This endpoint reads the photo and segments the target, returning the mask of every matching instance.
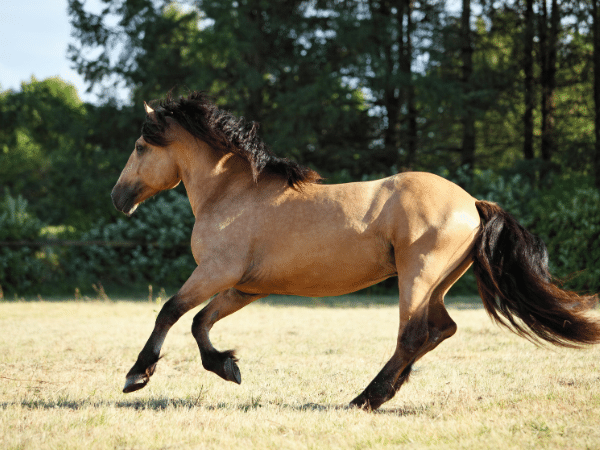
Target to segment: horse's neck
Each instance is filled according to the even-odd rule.
[[[192,148],[180,160],[181,177],[187,193],[194,214],[197,218],[204,208],[211,207],[217,199],[226,197],[231,198],[239,197],[240,192],[247,191],[249,186],[253,185],[252,174],[248,163],[241,158],[232,154],[220,155],[211,150],[203,148]]]

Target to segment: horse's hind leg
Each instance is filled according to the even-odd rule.
[[[194,318],[192,328],[192,333],[198,344],[201,356],[202,362],[204,368],[215,373],[224,379],[239,384],[241,383],[241,375],[238,367],[236,363],[237,359],[233,350],[220,352],[213,347],[209,337],[209,332],[213,325],[219,320],[233,313],[252,302],[267,295],[256,295],[246,294],[232,288],[220,293],[211,300]]]
[[[456,332],[456,325],[447,313],[443,300],[446,293],[453,284],[467,270],[471,263],[469,258],[466,258],[432,290],[428,282],[420,277],[415,278],[408,288],[400,289],[400,328],[396,350],[393,356],[375,378],[359,396],[352,401],[350,405],[369,410],[375,410],[385,402],[391,399],[409,377],[414,363],[425,354],[433,349]],[[398,280],[400,285],[407,281],[405,276],[402,280]]]
[[[418,283],[414,283],[415,285],[408,299],[404,299],[401,293],[400,312],[400,327],[396,349],[393,355],[378,374],[362,393],[352,401],[351,405],[367,410],[374,410],[393,397],[404,381],[408,379],[413,365],[419,352],[427,343],[429,334],[428,327],[428,305],[429,293],[423,291],[418,287]]]

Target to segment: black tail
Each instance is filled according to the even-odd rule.
[[[542,240],[529,232],[518,223],[514,217],[493,203],[478,200],[476,207],[482,220],[482,227],[475,243],[474,254],[474,269],[480,295],[486,310],[494,320],[522,336],[536,342],[541,339],[557,345],[568,347],[578,347],[584,344],[600,343],[600,319],[588,316],[587,311],[594,307],[597,301],[597,296],[583,296],[562,289],[552,282],[552,278],[548,270],[548,257],[546,247]]]

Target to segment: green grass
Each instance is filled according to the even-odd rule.
[[[523,448],[600,449],[600,346],[579,351],[537,347],[492,324],[483,310],[463,298],[451,303],[450,313],[459,326],[458,333],[420,361],[409,383],[375,414],[347,408],[348,402],[364,389],[394,351],[399,311],[391,298],[344,298],[319,300],[277,297],[251,305],[216,325],[210,336],[218,349],[237,348],[243,382],[239,387],[203,370],[190,329],[193,314],[185,315],[173,328],[162,349],[165,355],[146,389],[127,395],[121,393],[124,377],[150,333],[159,305],[149,302],[0,302],[0,448],[5,449],[301,449],[379,449],[404,448],[519,449]]]

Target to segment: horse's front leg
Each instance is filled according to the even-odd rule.
[[[169,329],[173,326],[182,315],[190,309],[188,304],[181,299],[177,293],[167,301],[163,306],[157,317],[154,329],[142,350],[139,354],[137,360],[126,376],[126,380],[123,392],[128,393],[141,389],[148,383],[149,379],[153,374],[160,356],[160,351]]]
[[[206,300],[216,293],[234,284],[233,278],[224,277],[217,280],[209,275],[215,271],[205,269],[199,266],[192,274],[176,295],[170,298],[163,306],[157,317],[154,328],[147,342],[138,356],[137,360],[126,376],[126,380],[123,392],[128,393],[141,389],[146,385],[153,374],[160,356],[161,349],[168,332],[181,316]]]
[[[202,362],[204,368],[215,373],[224,379],[239,384],[241,383],[241,375],[238,367],[236,363],[237,359],[233,350],[222,352],[215,349],[210,340],[209,336],[209,332],[214,324],[219,320],[233,313],[252,302],[267,295],[258,295],[246,294],[232,288],[220,293],[211,300],[194,318],[192,328],[192,333],[198,344],[201,356]]]

